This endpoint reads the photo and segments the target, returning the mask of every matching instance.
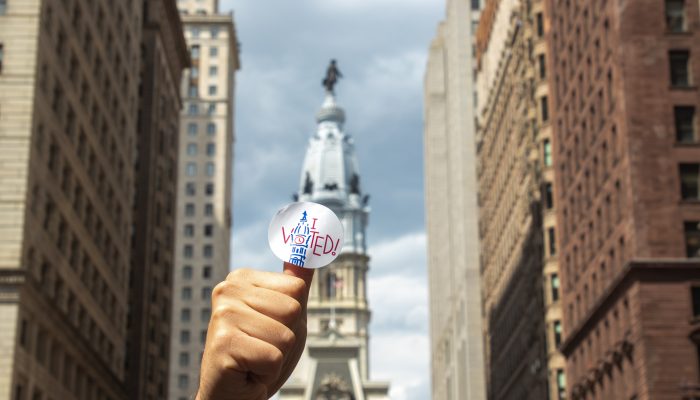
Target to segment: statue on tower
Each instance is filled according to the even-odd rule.
[[[343,77],[342,73],[341,73],[337,67],[336,59],[332,59],[327,69],[326,76],[322,83],[328,93],[333,94],[334,92],[334,88],[338,81],[338,79]]]

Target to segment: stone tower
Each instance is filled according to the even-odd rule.
[[[280,392],[281,400],[309,400],[342,399],[353,400],[388,399],[389,383],[369,381],[368,328],[371,314],[367,299],[366,279],[369,268],[369,257],[366,250],[365,232],[369,215],[368,196],[361,191],[359,170],[352,137],[344,132],[345,112],[336,103],[334,94],[327,91],[325,100],[317,118],[318,128],[309,143],[302,171],[298,196],[299,201],[309,201],[319,203],[333,210],[343,223],[345,230],[343,247],[340,256],[329,266],[319,270],[313,282],[308,303],[308,336],[306,349],[295,371]]]

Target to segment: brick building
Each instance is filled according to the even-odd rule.
[[[700,375],[700,253],[700,198],[698,171],[700,151],[696,114],[700,101],[696,78],[700,76],[700,28],[698,2],[689,0],[583,1],[547,0],[547,10],[551,26],[548,37],[551,76],[553,145],[556,174],[557,223],[564,311],[564,341],[561,347],[567,361],[568,393],[570,399],[673,399],[698,398]]]

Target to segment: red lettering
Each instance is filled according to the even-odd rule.
[[[287,244],[289,240],[290,239],[292,234],[291,233],[288,235],[285,234],[284,226],[282,226],[282,232],[284,243]]]
[[[319,235],[315,235],[315,240],[311,243],[313,243],[313,254],[317,256],[321,256],[322,254],[317,253],[316,250],[318,248],[322,246],[323,245],[318,243],[319,239],[323,240],[323,237]]]
[[[318,218],[313,218],[313,223],[311,229],[316,229],[316,225],[315,227],[317,219]]]
[[[324,256],[326,254],[330,254],[334,247],[334,242],[332,238],[328,235],[326,235],[324,245],[323,252]]]

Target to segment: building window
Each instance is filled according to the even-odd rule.
[[[480,9],[480,0],[471,0],[471,9],[476,11]]]
[[[194,196],[196,193],[196,187],[194,182],[187,182],[186,185],[185,192],[186,190],[186,195],[190,196]]]
[[[188,280],[190,280],[192,277],[193,272],[193,268],[190,266],[185,266],[183,269],[183,279]]]
[[[212,274],[212,267],[210,266],[204,266],[202,272],[202,276],[204,279],[208,279],[211,278]]]
[[[543,123],[547,122],[549,119],[548,101],[548,97],[546,96],[542,96],[540,100],[541,106],[541,118]]]
[[[199,58],[200,54],[200,46],[198,45],[193,45],[191,48],[191,58],[194,60]]]
[[[210,57],[214,57],[213,58],[218,56],[218,47],[214,46],[213,45],[210,49],[209,53]]]
[[[693,317],[700,317],[700,287],[691,287],[692,305]]]
[[[684,143],[693,143],[697,141],[695,131],[695,107],[691,106],[676,106],[674,109],[674,113],[676,137],[677,142]]]
[[[210,135],[215,135],[216,133],[216,126],[215,124],[210,122],[210,123],[207,124],[207,134]]]
[[[189,379],[188,375],[184,374],[180,374],[179,376],[178,374],[178,388],[181,389],[188,389],[189,387]]]
[[[207,183],[205,189],[205,194],[208,196],[212,196],[214,193],[214,184],[212,183]]]
[[[190,77],[195,79],[198,78],[199,74],[199,69],[196,67],[192,67],[190,70]]]
[[[205,216],[213,216],[214,214],[214,208],[212,203],[206,203],[205,206],[204,212]]]
[[[562,336],[562,326],[560,321],[554,321],[553,329],[554,331],[554,338],[555,348],[559,348],[561,344]]]
[[[205,323],[209,322],[211,315],[211,309],[209,308],[204,308],[201,310],[200,317],[201,322],[205,322]]]
[[[212,102],[208,104],[208,111],[207,109],[208,115],[214,115],[216,112],[216,103]]]
[[[188,308],[184,308],[181,310],[180,319],[182,322],[186,322],[190,321],[191,317],[191,310]]]
[[[192,26],[191,31],[192,38],[199,38],[200,36],[200,28],[198,27],[193,27]]]
[[[547,231],[548,233],[547,237],[549,248],[548,246],[550,256],[554,256],[556,253],[556,241],[555,230],[553,227],[549,227]]]
[[[213,177],[215,174],[215,164],[212,162],[207,162],[206,165],[206,176],[211,177]]]
[[[538,37],[543,37],[544,35],[544,23],[543,14],[541,13],[537,13],[536,16],[536,23],[537,33]]]
[[[213,226],[212,224],[208,224],[204,226],[204,235],[207,237],[211,237],[213,234]]]
[[[4,46],[1,42],[0,45],[0,73],[2,73],[3,68],[4,50]],[[1,1],[3,0],[0,0]]]
[[[566,380],[564,372],[562,369],[557,369],[556,372],[557,388],[558,396],[558,400],[565,400],[566,398]]]
[[[200,340],[201,344],[205,344],[206,343],[207,329],[200,331]]]
[[[211,298],[212,289],[209,287],[203,287],[201,291],[201,296],[202,300],[210,300]]]
[[[547,210],[551,210],[554,206],[553,187],[552,183],[548,182],[546,182],[544,186],[544,193],[543,198],[544,196],[545,207]]]
[[[184,235],[187,237],[193,237],[194,235],[194,225],[190,224],[186,224],[184,227]]]
[[[191,115],[197,115],[198,113],[198,105],[195,103],[190,103],[188,109],[188,114]]]
[[[187,155],[192,156],[196,156],[198,152],[198,148],[197,144],[193,143],[189,143],[186,149]]]
[[[189,353],[185,352],[181,352],[179,355],[179,366],[184,367],[190,366],[189,365]]]
[[[552,160],[552,155],[551,142],[549,139],[545,139],[543,142],[544,161],[544,165],[547,167],[551,167],[553,163]]]
[[[213,95],[211,96],[217,95],[218,89],[216,85],[210,85],[208,89],[208,90],[209,95]]]
[[[211,35],[211,38],[218,38],[220,30],[219,27],[212,27],[210,31]]]
[[[186,174],[188,177],[192,177],[196,176],[197,172],[197,167],[196,163],[191,162],[186,164]]]
[[[687,257],[692,258],[696,258],[700,257],[700,222],[696,221],[690,222],[685,222],[684,226],[685,230],[685,239],[686,243]]]
[[[206,258],[212,258],[213,256],[213,246],[211,245],[204,245],[203,250],[203,256]]]
[[[0,0],[0,15],[2,15],[6,14],[7,6],[7,0]]]
[[[552,301],[555,302],[559,300],[559,295],[560,283],[559,279],[558,274],[552,274],[551,276],[550,285],[550,289],[551,293]]]
[[[681,194],[683,200],[700,200],[700,164],[694,163],[692,164],[680,164],[680,172]]]
[[[209,75],[212,77],[214,77],[218,75],[218,66],[210,66],[209,69]]]
[[[686,30],[685,23],[685,9],[684,4],[685,0],[665,0],[665,10],[667,27],[668,31],[676,33],[680,32],[684,32]]]
[[[185,245],[183,249],[183,256],[188,259],[192,258],[193,256],[193,246],[191,245]]]
[[[190,85],[189,87],[188,94],[189,92],[189,97],[198,97],[198,87],[195,85]]]
[[[207,156],[214,156],[216,153],[216,147],[215,143],[208,143],[206,147],[206,152]]]
[[[546,77],[546,59],[545,54],[539,54],[538,57],[539,73],[540,79],[545,79]]]
[[[189,217],[191,217],[195,215],[195,205],[192,203],[187,203],[185,207],[185,215]]]
[[[182,300],[190,300],[192,297],[192,288],[188,286],[182,288],[181,295]]]
[[[196,123],[188,123],[187,127],[187,131],[188,135],[192,136],[196,136],[197,134],[198,128]]]
[[[689,51],[685,50],[674,50],[669,52],[670,69],[672,86],[677,87],[688,87],[691,83],[691,79],[689,73]]]

